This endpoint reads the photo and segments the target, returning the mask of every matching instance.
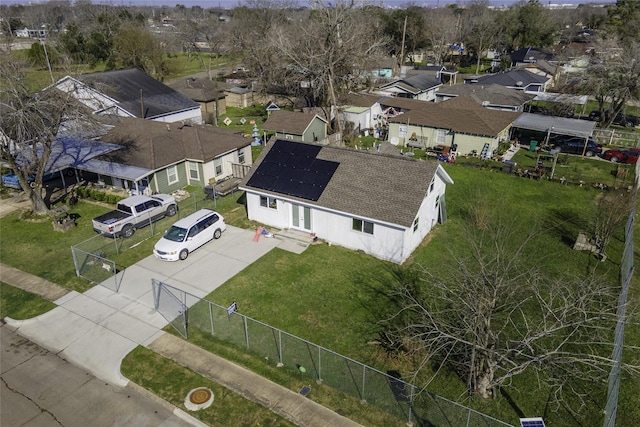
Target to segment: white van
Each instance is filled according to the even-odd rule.
[[[162,238],[155,244],[153,252],[158,259],[169,261],[185,260],[189,254],[201,246],[213,239],[218,239],[226,228],[223,217],[215,211],[207,209],[202,209],[176,222],[167,230]]]

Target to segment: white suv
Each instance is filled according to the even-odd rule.
[[[176,222],[167,230],[162,238],[155,244],[153,252],[158,259],[169,261],[185,260],[189,254],[201,246],[213,239],[218,239],[226,228],[223,217],[216,212],[208,209],[202,209]]]

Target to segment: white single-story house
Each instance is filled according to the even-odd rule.
[[[249,219],[279,229],[293,229],[312,234],[322,240],[354,250],[359,250],[378,258],[400,264],[406,261],[435,225],[446,221],[445,188],[453,182],[440,163],[413,159],[402,156],[390,156],[373,152],[283,140],[277,140],[266,145],[239,188],[246,192],[246,204]]]
[[[110,115],[120,117],[135,117],[169,123],[184,122],[199,124],[203,123],[201,110],[199,104],[138,69],[125,69],[80,75],[78,78],[67,76],[55,83],[55,87],[67,93],[72,93],[75,98],[86,106],[96,115]]]

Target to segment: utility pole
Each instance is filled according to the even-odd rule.
[[[400,61],[399,64],[400,68],[399,72],[403,71],[402,70],[402,66],[404,62],[404,54],[405,42],[406,32],[407,20],[408,16],[405,16],[403,30],[402,41],[400,57]]]

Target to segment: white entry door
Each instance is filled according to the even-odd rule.
[[[307,231],[311,231],[311,212],[309,207],[307,207],[295,204],[292,204],[292,227],[298,229],[306,230]]]

